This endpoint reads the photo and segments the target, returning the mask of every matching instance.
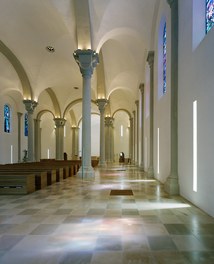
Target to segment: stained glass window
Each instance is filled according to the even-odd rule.
[[[4,106],[4,132],[9,133],[11,132],[11,111],[10,107],[6,104]]]
[[[29,114],[25,113],[24,118],[24,135],[27,136],[28,136],[28,115]]]
[[[163,33],[163,93],[166,93],[166,80],[167,64],[167,38],[166,27],[166,23],[164,24]]]
[[[214,0],[206,0],[206,33],[208,33],[210,29],[214,26]]]

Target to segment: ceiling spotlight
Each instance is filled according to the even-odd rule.
[[[54,47],[50,46],[47,46],[46,49],[47,51],[52,53],[56,51],[55,50]]]

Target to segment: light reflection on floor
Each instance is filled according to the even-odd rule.
[[[0,211],[0,264],[47,264],[65,264],[69,263],[96,264],[116,264],[123,263],[127,264],[150,263],[171,264],[176,259],[177,263],[188,264],[195,263],[195,254],[202,254],[207,263],[214,263],[214,245],[210,241],[211,237],[214,242],[214,223],[213,219],[180,197],[170,197],[164,192],[162,183],[149,178],[135,167],[128,167],[115,166],[111,169],[96,170],[96,176],[94,180],[86,181],[76,178],[70,178],[28,196],[13,197],[1,196]],[[132,196],[110,196],[110,192],[115,189],[130,189],[134,192]],[[209,236],[200,236],[201,233]]]

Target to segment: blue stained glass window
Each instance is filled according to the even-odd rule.
[[[4,106],[4,132],[9,133],[11,132],[11,111],[10,107],[6,104]]]
[[[166,27],[166,23],[164,24],[163,33],[163,93],[166,93],[166,82],[167,66],[167,38]]]
[[[206,0],[206,15],[205,13],[206,17],[206,33],[208,33],[210,29],[214,26],[214,0]]]
[[[28,136],[28,115],[29,114],[25,113],[24,118],[24,135],[27,136]]]

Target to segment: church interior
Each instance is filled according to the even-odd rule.
[[[213,166],[214,148],[213,133],[214,91],[213,86],[214,0],[35,0],[0,0],[0,236],[0,263],[5,264],[138,264],[142,263],[161,264],[175,263],[179,264],[214,263],[214,171]]]

